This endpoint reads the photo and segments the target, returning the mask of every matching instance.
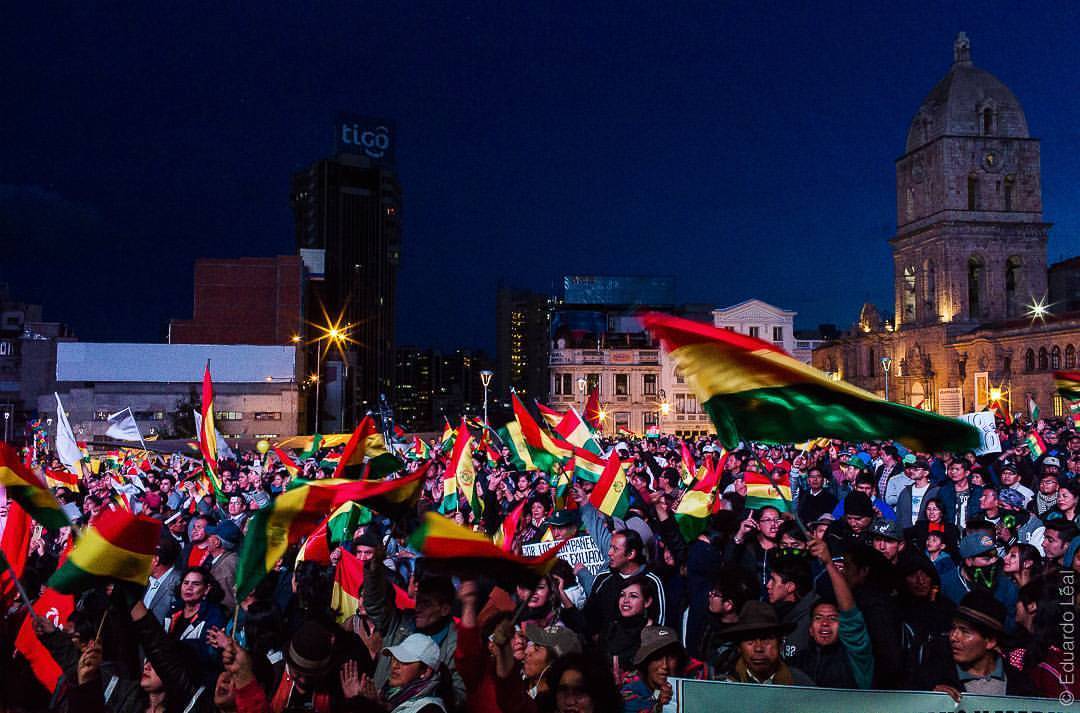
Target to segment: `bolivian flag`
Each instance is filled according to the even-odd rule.
[[[1046,453],[1046,445],[1040,434],[1036,431],[1033,431],[1026,436],[1025,442],[1028,446],[1030,450],[1030,458],[1034,461]]]
[[[219,475],[218,456],[219,448],[217,440],[217,433],[214,415],[214,399],[209,360],[208,359],[204,372],[202,388],[201,417],[199,435],[199,449],[206,465],[206,471],[212,485],[217,502],[222,505],[228,502],[228,497],[223,493]]]
[[[604,470],[589,497],[589,502],[604,514],[621,519],[629,508],[629,498],[628,485],[624,466],[618,455],[613,453],[609,458]]]
[[[602,457],[589,450],[574,448],[574,456],[572,460],[574,477],[594,483],[599,481],[605,469],[606,463]]]
[[[279,447],[274,447],[273,451],[281,464],[286,470],[290,477],[295,477],[299,472],[299,467],[297,463],[295,463],[286,451]]]
[[[1057,391],[1064,399],[1074,401],[1080,400],[1080,371],[1055,371],[1053,374]]]
[[[564,461],[573,455],[573,446],[560,438],[556,439],[544,432],[532,417],[518,397],[516,393],[512,391],[512,403],[515,417],[520,427],[523,438],[531,449],[543,451],[550,454],[560,461]]]
[[[383,481],[332,479],[313,481],[286,491],[272,501],[270,506],[254,513],[250,519],[240,553],[236,576],[237,600],[246,597],[278,562],[289,546],[297,544],[317,527],[327,513],[346,502],[383,500],[389,503],[410,501],[416,494],[427,470],[423,468],[403,478]]]
[[[685,542],[692,542],[707,529],[708,519],[712,513],[716,495],[713,491],[705,492],[698,490],[687,490],[682,496],[674,512],[674,516]]]
[[[439,511],[446,512],[457,508],[459,495],[466,502],[474,513],[478,516],[482,513],[482,504],[476,493],[476,474],[473,458],[472,439],[465,420],[463,419],[456,435],[451,458],[444,477],[444,497]]]
[[[51,491],[20,461],[17,452],[7,444],[0,443],[0,485],[5,488],[8,496],[22,507],[34,520],[51,529],[56,529],[70,525],[70,521]]]
[[[367,415],[359,424],[348,442],[334,471],[334,478],[359,479],[365,475],[365,468],[371,478],[376,479],[401,469],[405,464],[387,450],[384,436],[379,432],[371,415]]]
[[[584,449],[599,454],[601,450],[590,427],[571,405],[555,429],[564,440],[577,448]]]
[[[424,556],[425,570],[468,577],[483,576],[495,580],[497,584],[512,586],[519,583],[530,585],[551,571],[562,545],[557,546],[537,557],[522,557],[506,551],[495,545],[488,536],[467,529],[442,516],[432,512],[426,512],[419,527],[409,537],[410,544]]]
[[[537,409],[547,425],[552,429],[557,430],[559,424],[565,415],[558,411],[547,406],[537,400],[534,400]]]
[[[498,431],[499,438],[510,451],[510,462],[517,471],[532,471],[537,470],[549,473],[558,467],[558,460],[552,455],[544,451],[532,449],[526,442],[519,422],[511,421]]]
[[[48,580],[49,587],[63,594],[76,594],[95,585],[98,577],[118,580],[138,586],[145,586],[150,575],[152,563],[161,536],[161,522],[148,517],[135,515],[124,510],[103,510],[82,532],[65,562]]]
[[[328,516],[305,541],[296,558],[297,562],[308,561],[324,565],[330,565],[330,554],[333,549],[352,538],[353,534],[359,526],[369,524],[372,519],[372,512],[361,504],[349,501],[341,505]]]
[[[415,460],[428,460],[431,456],[430,448],[424,440],[418,436],[416,436],[412,447],[408,453],[408,458]]]
[[[782,470],[777,470],[771,475],[767,473],[748,471],[744,474],[744,481],[746,485],[746,508],[755,510],[767,506],[775,507],[781,512],[788,511],[791,498],[790,475]]]
[[[1069,403],[1069,409],[1074,430],[1080,430],[1080,402],[1074,401]]]
[[[507,516],[500,525],[498,530],[493,537],[494,544],[504,551],[509,552],[513,552],[513,544],[524,510],[527,500],[522,500]]]
[[[444,453],[448,452],[453,446],[454,430],[448,419],[444,416],[445,425],[442,433],[440,437],[440,450]]]
[[[827,375],[791,357],[775,345],[743,334],[657,313],[649,313],[643,318],[647,330],[659,338],[712,420],[722,443],[732,449],[743,439],[773,442],[796,442],[823,435],[847,440],[896,439],[916,451],[962,450],[977,447],[981,441],[977,429],[961,421],[885,400],[843,382],[831,380]]]
[[[343,623],[357,612],[360,606],[360,593],[362,589],[364,576],[363,563],[354,555],[346,551],[342,551],[335,573],[330,605],[338,613],[337,622]],[[407,592],[395,584],[393,586],[396,606],[399,611],[415,609],[415,601],[408,596]]]

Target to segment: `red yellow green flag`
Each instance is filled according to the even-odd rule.
[[[1080,400],[1080,371],[1055,371],[1053,374],[1057,391],[1064,399],[1075,401]]]
[[[387,450],[384,437],[379,431],[372,416],[368,414],[359,424],[344,449],[334,471],[334,478],[358,479],[365,476],[376,479],[401,469],[404,464],[395,456]]]
[[[880,399],[875,395],[837,380],[791,357],[779,347],[756,338],[669,315],[650,313],[643,318],[646,328],[659,339],[712,420],[722,444],[731,449],[744,439],[772,442],[796,442],[823,435],[847,440],[894,439],[917,451],[962,450],[979,446],[980,436],[976,428],[960,420]]]
[[[503,521],[493,538],[494,544],[498,546],[504,551],[509,552],[513,552],[513,544],[524,510],[527,500],[522,500],[510,513]]]
[[[572,445],[561,439],[555,439],[542,430],[520,400],[516,393],[512,391],[512,403],[515,417],[520,427],[522,435],[526,443],[530,448],[540,450],[550,454],[560,460],[566,460],[574,454]]]
[[[295,477],[299,472],[299,467],[286,451],[279,447],[274,447],[273,451],[281,464],[286,470],[291,477]]]
[[[562,421],[564,414],[545,405],[539,401],[534,401],[538,411],[548,426],[553,429],[557,429],[558,424]]]
[[[52,492],[21,462],[16,451],[7,444],[0,443],[0,483],[6,490],[8,496],[17,503],[36,521],[48,528],[57,529],[71,524]]]
[[[364,576],[363,563],[355,555],[343,550],[336,569],[331,596],[330,607],[338,612],[337,621],[343,623],[358,611],[361,603],[360,597]],[[395,584],[394,589],[395,603],[398,610],[402,611],[415,609],[415,601],[408,596],[407,592]]]
[[[219,476],[217,432],[214,416],[214,399],[209,360],[208,359],[204,372],[202,388],[201,419],[199,434],[199,448],[206,465],[206,471],[214,490],[215,498],[221,504],[228,502],[228,497],[223,493]]]
[[[376,481],[363,480],[331,479],[311,481],[286,491],[273,500],[270,506],[254,513],[249,521],[240,554],[236,577],[237,599],[245,598],[281,558],[289,546],[298,543],[318,526],[326,514],[345,502],[383,500],[390,504],[412,500],[422,484],[426,472],[423,468],[400,479]]]
[[[476,473],[473,459],[472,438],[464,418],[455,436],[452,454],[444,476],[444,489],[443,500],[440,506],[440,512],[447,512],[455,509],[459,506],[458,499],[459,495],[467,503],[474,513],[478,515],[482,512],[482,504],[478,498],[475,485]]]
[[[624,465],[620,460],[619,456],[614,453],[609,457],[604,470],[590,495],[589,502],[604,514],[621,519],[629,508],[629,498],[628,485]]]
[[[1028,446],[1030,450],[1030,457],[1033,461],[1044,455],[1047,449],[1044,441],[1038,431],[1033,431],[1026,436],[1025,442]]]
[[[330,565],[330,553],[335,548],[352,537],[357,527],[370,523],[372,519],[372,512],[361,504],[351,501],[343,504],[333,511],[304,542],[296,558],[297,562],[306,561],[326,565]]]
[[[161,522],[152,518],[136,515],[124,510],[103,510],[82,532],[65,562],[48,580],[48,587],[65,594],[76,594],[95,585],[99,577],[117,580],[139,586],[145,586],[149,577],[152,563],[161,534]]]
[[[433,571],[464,576],[483,576],[491,578],[501,584],[531,583],[550,572],[555,564],[557,555],[562,545],[556,547],[537,557],[522,557],[506,551],[495,545],[487,535],[469,530],[436,513],[428,512],[417,529],[410,536],[410,544],[424,556],[426,571]]]
[[[747,471],[744,476],[744,481],[746,485],[746,509],[759,509],[766,506],[774,507],[782,512],[788,511],[791,498],[790,475],[781,469],[776,469],[772,474],[761,472]]]

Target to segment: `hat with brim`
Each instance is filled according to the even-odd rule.
[[[329,671],[332,658],[333,643],[331,635],[321,626],[315,622],[309,621],[302,625],[292,637],[287,650],[287,662],[297,672],[304,675],[314,677],[324,675]]]
[[[570,510],[564,509],[555,511],[548,519],[547,524],[552,527],[567,527],[579,524],[579,519],[576,510]]]
[[[537,645],[546,647],[552,650],[557,657],[572,653],[580,653],[582,649],[580,638],[570,629],[558,626],[541,627],[535,623],[528,623],[525,628],[525,635],[527,640]]]
[[[647,626],[641,631],[640,645],[633,659],[633,665],[638,666],[657,653],[670,647],[679,646],[680,642],[677,632],[673,629],[663,626]]]
[[[971,623],[980,629],[992,634],[998,638],[1004,637],[1006,633],[1002,622],[989,614],[967,606],[958,606],[953,614],[953,619],[961,619]]]
[[[725,639],[732,641],[740,641],[765,635],[772,635],[779,636],[791,632],[797,625],[793,622],[784,622],[780,621],[774,608],[768,603],[757,601],[748,601],[742,606],[737,623],[722,630],[722,634]]]
[[[431,637],[420,633],[413,633],[397,645],[384,648],[382,654],[392,656],[400,662],[405,664],[419,662],[431,669],[438,668],[440,661],[440,651],[438,646]]]

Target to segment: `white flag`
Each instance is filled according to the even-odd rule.
[[[236,456],[229,446],[221,432],[215,429],[216,439],[217,437],[218,460],[236,460]],[[194,410],[193,413],[195,425],[196,439],[202,431],[202,415],[198,410]]]
[[[108,426],[105,435],[119,440],[128,441],[142,441],[142,437],[139,429],[129,407],[121,411],[112,414],[107,418]]]
[[[57,404],[57,427],[55,437],[55,446],[59,459],[72,474],[82,475],[81,465],[82,453],[77,443],[66,413],[63,408],[58,394],[54,392]]]

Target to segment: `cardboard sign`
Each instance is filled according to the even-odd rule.
[[[579,562],[584,565],[594,576],[604,569],[606,563],[595,542],[589,535],[571,538],[558,554],[559,559],[566,561],[574,568]],[[556,540],[522,545],[522,552],[524,556],[534,557],[542,554],[557,545]]]

